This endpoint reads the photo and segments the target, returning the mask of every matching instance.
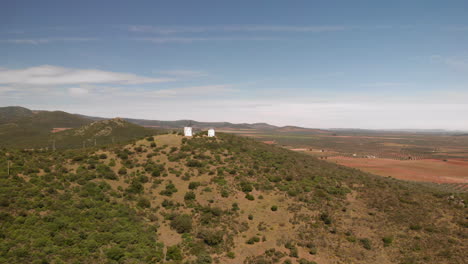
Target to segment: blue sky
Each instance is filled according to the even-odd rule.
[[[266,122],[278,125],[293,125],[324,128],[347,127],[370,128],[436,128],[468,130],[468,21],[466,1],[132,1],[4,1],[0,5],[0,106],[19,105],[35,109],[57,110],[107,117],[117,116],[163,120],[192,119],[203,121]]]

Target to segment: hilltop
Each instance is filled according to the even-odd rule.
[[[57,148],[79,148],[85,145],[94,145],[95,142],[99,145],[122,142],[157,133],[154,129],[145,128],[128,122],[119,118],[96,121],[81,116],[60,111],[34,111],[21,107],[0,107],[0,147],[5,147],[24,148],[28,149],[35,148],[52,148],[54,139]]]
[[[52,131],[55,128],[76,128],[90,123],[93,121],[79,116],[60,111],[34,111],[20,107],[0,107],[0,147],[5,147],[34,148],[47,146],[49,143],[48,141]]]
[[[56,142],[56,146],[63,148],[77,148],[88,145],[89,146],[110,144],[111,143],[124,142],[133,139],[153,135],[157,132],[153,129],[145,128],[128,122],[120,118],[115,118],[107,120],[96,121],[81,127],[55,133],[52,137]]]
[[[464,263],[468,257],[466,249],[467,240],[466,195],[447,193],[418,184],[368,174],[247,138],[219,133],[215,139],[202,136],[186,138],[176,134],[168,134],[148,137],[127,144],[56,152],[26,152],[6,151],[0,152],[0,164],[11,162],[10,177],[3,165],[0,169],[0,215],[2,222],[0,233],[0,263],[29,263],[40,261],[51,263],[296,263],[304,264],[361,263]],[[91,126],[82,133],[95,133]],[[75,133],[81,130],[64,132]]]

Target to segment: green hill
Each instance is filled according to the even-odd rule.
[[[32,111],[28,109],[20,107],[0,107],[0,147],[34,148],[39,148],[48,146],[51,133],[54,128],[76,128],[92,122],[91,120],[75,115],[60,111]]]
[[[124,145],[51,152],[0,150],[0,263],[284,263],[317,264],[346,263],[463,263],[468,259],[467,242],[466,195],[447,193],[431,187],[367,174],[246,138],[219,133],[216,138],[198,137],[188,139],[174,134],[151,137]],[[104,130],[94,130],[90,124],[86,129],[62,132],[66,134],[81,131],[89,137]],[[9,176],[6,166],[7,162],[11,163]]]
[[[52,149],[55,140],[56,149],[79,148],[86,146],[90,146],[95,144],[100,145],[122,142],[142,137],[148,135],[154,135],[157,131],[127,122],[121,119],[114,119],[95,121],[86,118],[80,115],[71,114],[60,111],[32,111],[28,109],[20,107],[0,107],[0,147],[16,148],[21,149],[44,148]]]
[[[53,134],[51,137],[55,142],[57,149],[64,148],[79,148],[85,146],[103,145],[107,144],[123,142],[141,137],[154,135],[157,131],[153,129],[145,128],[128,122],[119,118],[97,121],[96,121],[78,128],[71,129]]]

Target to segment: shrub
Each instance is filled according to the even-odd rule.
[[[393,241],[393,237],[389,236],[385,237],[383,237],[382,240],[384,244],[384,247],[386,247],[390,246]]]
[[[418,224],[412,224],[414,225],[410,225],[410,229],[416,231],[418,231],[422,229],[422,226]]]
[[[229,252],[228,252],[226,256],[231,259],[234,259],[235,257],[235,253],[231,251]]]
[[[107,155],[104,153],[103,153],[99,155],[99,158],[102,159],[107,159]]]
[[[166,199],[164,199],[161,205],[162,205],[163,208],[170,208],[174,206],[174,202]]]
[[[191,216],[186,214],[181,214],[183,215],[178,215],[174,217],[174,218],[171,222],[170,226],[174,229],[179,233],[181,234],[184,233],[189,233],[192,229],[192,218]]]
[[[192,190],[196,189],[202,184],[199,182],[190,182],[188,188]]]
[[[260,242],[260,238],[256,236],[255,236],[253,237],[252,237],[245,242],[248,244],[253,244],[259,242]]]
[[[127,173],[127,169],[124,167],[123,167],[119,169],[118,174],[121,175],[126,175]]]
[[[253,201],[255,199],[253,195],[249,194],[246,194],[245,198],[251,201]]]
[[[203,165],[200,161],[196,160],[189,160],[186,165],[189,167],[199,167],[197,168],[203,167]]]
[[[223,241],[223,232],[219,230],[214,230],[206,229],[204,230],[203,230],[198,233],[198,237],[202,239],[207,245],[211,246],[215,246],[219,244]]]
[[[150,208],[151,206],[151,202],[146,198],[142,197],[138,200],[137,205],[138,206],[144,208]]]
[[[172,196],[172,194],[178,191],[173,183],[169,183],[168,185],[167,183],[165,190],[163,190],[159,193],[162,195],[168,196]]]
[[[106,255],[109,259],[113,260],[118,261],[122,258],[124,257],[124,252],[121,248],[117,247],[112,247],[106,251]]]
[[[183,259],[181,250],[180,249],[177,245],[175,245],[167,248],[166,259],[169,260],[177,260],[175,261],[181,260]]]
[[[359,241],[363,247],[364,248],[368,250],[371,250],[372,248],[371,241],[367,238],[362,238],[364,239],[360,239]]]
[[[195,264],[211,264],[213,261],[210,255],[206,254],[203,254],[198,256],[196,261]]]
[[[251,183],[247,182],[243,181],[245,182],[241,182],[240,185],[242,191],[246,193],[248,193],[252,191],[253,189],[253,185],[252,187]]]
[[[196,196],[194,192],[192,191],[190,191],[186,193],[184,197],[184,200],[189,201],[195,200],[196,198]]]
[[[332,221],[329,215],[327,214],[329,213],[322,213],[320,216],[320,220],[324,222],[324,224],[329,225],[333,222]]]
[[[275,205],[274,205],[271,207],[271,211],[277,211],[278,209],[279,208]]]

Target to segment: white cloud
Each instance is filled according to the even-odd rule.
[[[0,39],[0,43],[24,44],[34,44],[32,45],[45,44],[55,42],[85,42],[96,41],[99,39],[95,38],[90,38],[70,37],[58,37],[54,38],[38,38],[18,39]]]
[[[187,96],[208,95],[224,93],[231,92],[236,92],[237,90],[230,88],[229,89],[229,85],[209,85],[205,86],[198,86],[188,87],[169,89],[165,89],[149,92],[147,96],[158,97],[166,97]]]
[[[366,83],[362,85],[362,87],[379,88],[391,88],[408,86],[410,84],[399,82],[376,82],[374,83]]]
[[[136,74],[105,71],[94,69],[77,69],[46,65],[41,66],[33,67],[22,69],[0,69],[0,83],[3,84],[51,85],[82,84],[115,83],[116,84],[133,84],[158,83],[171,81],[174,79],[164,78],[154,78],[135,75]]]
[[[203,77],[208,76],[208,73],[201,71],[183,70],[170,70],[168,71],[164,71],[158,72],[163,75],[167,75],[176,77],[189,78]]]
[[[195,42],[218,41],[259,41],[272,40],[276,40],[279,38],[259,37],[150,37],[146,38],[138,38],[135,40],[146,41],[157,44],[172,43],[191,43]]]
[[[332,26],[328,25],[322,26],[292,26],[270,25],[235,25],[213,26],[172,26],[166,27],[160,26],[138,25],[132,25],[127,28],[130,32],[152,33],[164,34],[185,33],[219,32],[310,32],[315,33],[335,31],[342,31],[347,29],[347,27],[341,26]]]
[[[88,89],[83,88],[79,87],[76,87],[72,88],[68,88],[69,94],[73,96],[83,96],[89,94],[89,93]]]

